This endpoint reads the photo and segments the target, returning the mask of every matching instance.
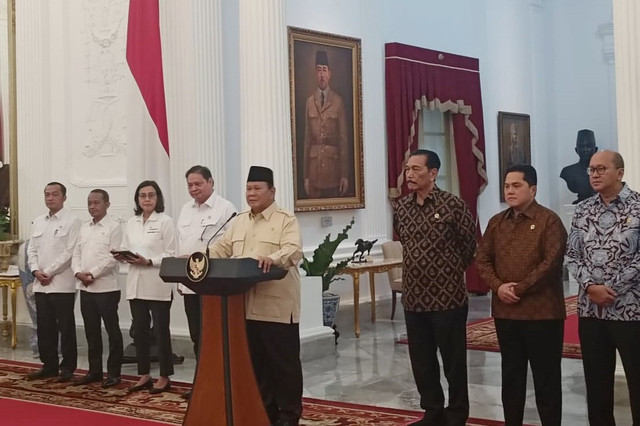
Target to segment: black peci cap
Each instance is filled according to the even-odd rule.
[[[590,144],[595,146],[596,143],[594,133],[592,130],[587,129],[583,129],[578,131],[577,135],[576,146],[582,141],[587,142]]]
[[[324,65],[329,66],[328,59],[326,51],[325,51],[320,50],[316,52],[316,65]]]
[[[248,175],[247,182],[267,182],[271,186],[273,186],[273,172],[270,168],[259,166],[251,166],[250,170]]]

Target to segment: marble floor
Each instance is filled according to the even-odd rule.
[[[323,399],[405,409],[419,410],[419,400],[410,368],[407,345],[394,343],[406,333],[402,311],[398,309],[395,320],[390,320],[391,300],[383,300],[377,303],[378,320],[370,324],[370,303],[361,304],[361,338],[355,338],[353,331],[353,310],[351,305],[342,305],[336,322],[340,333],[336,354],[303,363],[304,381],[304,396]],[[500,354],[481,351],[468,351],[468,357],[471,416],[499,420],[503,419],[500,399]],[[587,424],[586,413],[585,388],[581,360],[563,359],[563,426],[583,426]],[[175,366],[174,380],[191,382],[193,375],[195,363],[189,341],[179,338],[174,340],[174,352],[186,357],[184,364]],[[0,341],[0,358],[36,362],[28,345],[26,327],[20,327],[18,348],[12,350],[7,340]],[[632,425],[627,390],[623,379],[616,379],[616,418],[619,425]],[[470,299],[469,321],[489,316],[490,308],[489,296],[475,296]],[[532,424],[540,424],[536,409],[532,382],[529,380],[525,413],[525,422]],[[78,336],[79,353],[78,368],[87,368],[85,339],[80,332]],[[134,364],[124,364],[123,374],[136,375],[136,369]],[[566,294],[576,293],[567,283]]]

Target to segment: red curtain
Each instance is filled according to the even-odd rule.
[[[477,221],[477,198],[486,186],[488,181],[486,173],[482,106],[478,59],[440,52],[397,43],[386,43],[385,48],[386,80],[386,98],[389,196],[395,198],[408,193],[403,171],[404,164],[410,153],[418,148],[417,127],[416,121],[422,108],[428,107],[451,113],[454,130],[455,146],[461,198],[466,202]],[[467,272],[467,290],[476,293],[486,293],[489,289],[480,279],[473,265]]]

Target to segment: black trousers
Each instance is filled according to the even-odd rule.
[[[107,372],[109,377],[120,377],[123,354],[123,339],[119,324],[118,309],[121,293],[117,291],[101,293],[94,293],[80,290],[80,302],[88,348],[89,374],[103,375],[103,363],[102,359],[103,347],[101,327],[101,321],[103,321],[108,336],[109,352],[107,363]]]
[[[534,383],[536,403],[542,426],[561,426],[562,410],[561,362],[563,344],[564,328],[564,320],[513,320],[495,318],[495,326],[500,347],[502,370],[502,399],[505,422],[505,426],[519,426],[523,425],[528,367],[530,363]]]
[[[468,305],[445,311],[419,312],[405,311],[405,315],[410,359],[416,386],[421,398],[421,406],[425,411],[423,420],[424,424],[438,426],[465,425],[469,414],[469,404],[467,374],[466,327]],[[445,399],[440,380],[440,367],[437,355],[438,349],[441,354],[444,373],[449,385],[449,406],[444,408]]]
[[[246,320],[246,326],[248,342],[254,371],[265,409],[272,424],[281,419],[296,424],[302,415],[302,404],[303,382],[300,355],[299,327],[297,323],[287,324],[261,321]]]
[[[614,390],[616,359],[616,349],[619,353],[623,364],[628,387],[633,426],[640,426],[640,321],[615,321],[580,317],[579,322],[579,331],[587,396],[588,414],[590,425],[595,426],[614,426]]]
[[[196,294],[183,294],[185,312],[187,317],[190,336],[193,343],[193,348],[197,361],[199,357],[199,344],[201,332],[200,328],[201,326],[201,311],[200,296]]]
[[[35,293],[37,317],[37,325],[38,347],[44,370],[73,373],[77,365],[77,347],[74,310],[75,298],[75,293]],[[58,366],[58,337],[60,333],[62,360]]]
[[[138,370],[138,375],[145,375],[150,373],[150,348],[151,316],[153,319],[153,327],[158,347],[158,356],[160,367],[160,376],[167,377],[174,374],[172,359],[172,352],[170,330],[169,331],[171,301],[157,301],[137,299],[131,299],[130,306],[132,315],[134,335],[134,343],[136,347]]]

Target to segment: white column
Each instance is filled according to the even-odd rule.
[[[635,0],[613,0],[613,21],[615,52],[615,63],[617,118],[618,150],[624,158],[626,166],[624,179],[632,189],[640,190],[640,169],[636,166],[640,161],[640,148],[638,144],[640,137],[640,125],[637,120],[640,110],[640,82],[637,77],[640,69],[640,34],[637,30],[637,21],[640,17],[640,4]],[[624,378],[625,376],[621,361],[618,354],[616,376]]]
[[[164,72],[171,159],[171,193],[174,199],[173,205],[176,210],[188,199],[185,183],[184,174],[189,167],[198,164],[210,167],[216,184],[215,191],[224,197],[225,187],[223,180],[225,173],[224,148],[224,131],[222,81],[222,39],[221,0],[195,0],[191,2],[161,2],[161,24]]]
[[[390,205],[387,198],[387,191],[378,189],[387,187],[386,167],[387,157],[379,153],[386,153],[386,132],[385,127],[386,117],[383,109],[373,103],[362,102],[362,115],[367,118],[367,126],[363,125],[363,149],[365,184],[363,188],[364,192],[366,210],[365,214],[361,214],[357,211],[350,211],[356,218],[356,223],[362,220],[363,237],[370,240],[379,239],[374,248],[371,252],[381,256],[381,244],[383,240],[392,238],[391,229],[392,220]],[[384,45],[385,40],[381,33],[376,32],[373,39],[361,44],[362,51],[361,58],[361,70],[370,70],[366,73],[362,72],[362,87],[384,87],[385,83],[384,67],[376,65],[384,63],[384,49],[379,48]],[[377,1],[364,9],[361,19],[361,28],[375,28],[382,27],[384,20],[379,11],[383,10],[381,1]],[[378,293],[382,287],[386,292],[387,287],[378,286]],[[348,248],[351,254],[352,243]],[[357,234],[351,233],[352,239]]]
[[[613,5],[615,56],[618,138],[618,149],[629,166],[625,170],[625,180],[634,190],[640,190],[640,168],[634,165],[640,163],[640,124],[637,119],[640,114],[640,82],[637,77],[640,72],[640,33],[637,29],[637,21],[640,17],[640,3],[635,0],[614,0]]]
[[[284,12],[284,0],[239,0],[240,123],[240,159],[241,179],[238,188],[244,194],[245,178],[251,165],[262,165],[273,169],[278,206],[293,211],[293,184],[288,61],[287,37]],[[300,335],[302,344],[301,355],[303,359],[311,359],[332,352],[335,348],[332,328],[322,326],[321,313],[321,294],[318,286],[303,286],[301,288],[301,320]]]
[[[598,28],[597,34],[602,38],[602,52],[603,58],[607,64],[607,71],[609,102],[609,107],[610,133],[608,137],[610,141],[618,141],[618,136],[616,122],[616,80],[615,57],[615,46],[613,20],[600,25]]]
[[[210,167],[215,179],[221,182],[216,187],[216,192],[225,197],[225,185],[221,184],[226,172],[225,167],[225,128],[223,94],[222,16],[221,9],[222,0],[194,0],[194,39],[196,66],[195,74],[197,115],[197,130],[196,139],[200,158]]]
[[[251,165],[263,165],[273,169],[276,189],[276,198],[279,206],[293,211],[293,185],[291,132],[289,91],[287,38],[284,9],[284,0],[240,0],[239,5],[240,108],[241,124],[241,165],[243,181],[240,189],[244,193],[244,179]]]
[[[16,3],[16,50],[17,90],[19,98],[17,104],[18,168],[21,172],[18,179],[20,227],[19,234],[23,239],[29,235],[32,220],[44,211],[43,192],[33,190],[34,187],[44,189],[45,182],[40,180],[51,175],[51,154],[50,133],[51,119],[49,105],[50,105],[49,56],[47,43],[49,31],[49,11],[48,2],[43,3],[38,0],[23,0]]]

